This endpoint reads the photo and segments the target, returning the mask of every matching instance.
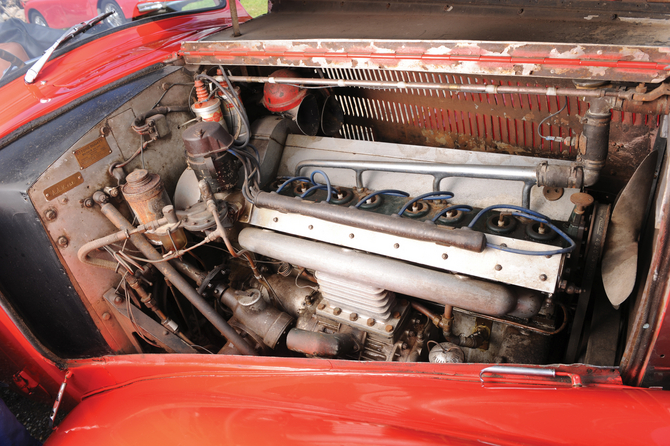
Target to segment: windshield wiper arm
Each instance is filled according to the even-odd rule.
[[[73,26],[67,31],[50,47],[44,53],[33,65],[26,74],[24,79],[26,83],[30,84],[34,82],[43,67],[49,59],[52,54],[61,44],[86,31],[98,23],[114,13],[114,11],[110,11],[99,15],[89,20],[85,21]]]

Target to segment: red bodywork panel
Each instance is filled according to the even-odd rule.
[[[98,38],[47,63],[38,76],[34,84],[27,85],[21,77],[2,87],[2,97],[11,97],[14,101],[4,101],[0,106],[0,139],[17,128],[58,109],[78,98],[151,65],[169,59],[178,51],[183,40],[197,40],[223,28],[231,25],[230,10],[224,9],[157,20],[120,30],[102,38]],[[250,19],[250,17],[238,2],[238,12],[241,22]]]
[[[133,355],[64,362],[72,373],[66,388],[65,410],[80,402],[49,438],[47,445],[66,445],[273,444],[483,444],[621,444],[670,445],[670,392],[623,386],[615,369],[599,369],[583,366],[560,366],[560,370],[581,375],[584,387],[573,387],[569,379],[516,378],[505,380],[493,375],[481,383],[478,375],[485,364],[436,365],[428,363],[366,363],[304,359],[207,355]],[[0,339],[4,353],[10,353],[15,363],[32,367],[38,379],[54,398],[65,372],[36,351],[5,312],[0,310]]]
[[[568,382],[516,380],[514,384],[487,379],[484,385],[478,379],[483,365],[386,364],[299,359],[172,355],[168,357],[142,356],[107,358],[71,368],[73,375],[68,384],[83,391],[110,383],[104,390],[84,393],[83,400],[57,429],[47,444],[150,445],[181,444],[446,444],[670,444],[670,393],[627,387],[620,384],[595,384],[573,389]],[[608,371],[601,381],[617,382],[616,374]],[[584,366],[571,369],[587,372]]]

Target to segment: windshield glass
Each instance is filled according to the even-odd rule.
[[[104,13],[110,13],[109,16],[83,33],[63,43],[60,48],[71,46],[82,40],[114,28],[124,26],[132,26],[132,22],[171,13],[192,12],[215,8],[228,8],[226,0],[190,0],[168,1],[142,0],[0,0],[0,77],[7,79],[7,75],[33,65],[44,53],[53,44],[70,28]],[[256,16],[267,11],[262,9],[263,0],[249,0]]]

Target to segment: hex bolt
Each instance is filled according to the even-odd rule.
[[[391,324],[385,326],[385,331],[389,333],[393,331],[394,329],[394,328]]]
[[[57,217],[57,213],[55,209],[49,208],[51,209],[47,209],[44,214],[46,219],[46,220],[51,221],[55,220]]]
[[[340,315],[342,311],[341,308],[337,307],[333,309],[333,314],[337,316],[338,315]]]
[[[447,253],[443,253],[441,257],[442,257],[443,260],[447,260],[448,259],[448,255]]]
[[[119,305],[123,304],[124,300],[122,296],[117,295],[114,299],[114,303],[117,305]]]
[[[273,222],[276,222],[274,223],[278,222],[278,218],[276,217],[274,217],[273,220]]]
[[[309,225],[308,228],[310,230],[314,229],[313,228],[313,225]]]
[[[69,242],[66,236],[61,236],[57,239],[57,243],[61,248],[65,248],[67,247]]]
[[[400,312],[397,311],[392,314],[392,316],[395,320],[396,319],[400,318],[401,315]]]
[[[542,281],[546,281],[547,279],[547,275],[543,274],[542,273],[539,277],[540,280]]]
[[[500,264],[496,264],[494,268],[496,271],[500,271],[502,270],[502,266]]]
[[[396,243],[392,246],[396,249],[398,249],[400,245],[397,243]]]
[[[117,187],[110,187],[108,186],[103,189],[104,192],[110,196],[115,198],[119,196],[119,188]]]
[[[84,201],[84,206],[87,208],[91,208],[94,206],[94,202],[92,198],[86,198]]]
[[[358,314],[356,313],[351,313],[349,317],[350,320],[352,321],[356,321],[358,318]]]
[[[103,316],[101,316],[104,321],[107,321],[111,319],[111,315],[107,312],[106,312],[101,315]]]
[[[354,238],[354,234],[352,233],[350,233],[349,236],[350,239],[353,239]]]
[[[371,318],[368,318],[366,324],[367,322],[367,325],[371,327],[375,325],[376,322],[375,319]]]
[[[317,308],[320,310],[324,310],[326,307],[327,306],[323,303],[320,303]]]

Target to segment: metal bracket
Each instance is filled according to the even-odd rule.
[[[103,296],[111,308],[124,318],[126,322],[131,322],[130,316],[128,312],[128,307],[132,313],[133,325],[129,328],[127,323],[122,325],[127,332],[136,332],[135,325],[143,330],[143,334],[149,336],[158,344],[167,351],[173,353],[198,353],[195,349],[136,307],[133,303],[128,302],[113,289],[109,289]]]

